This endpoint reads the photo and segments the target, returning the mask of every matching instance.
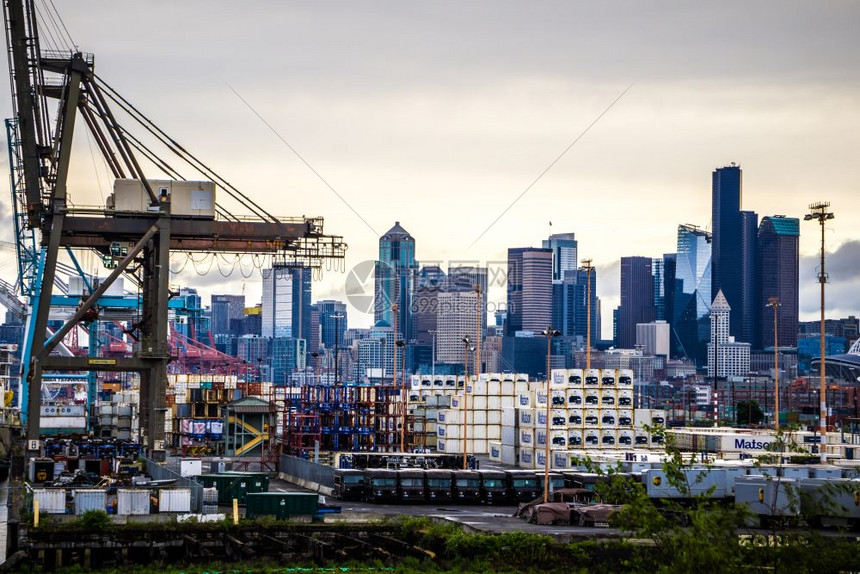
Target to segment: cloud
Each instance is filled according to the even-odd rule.
[[[851,240],[842,244],[835,251],[825,254],[825,270],[829,278],[825,293],[826,317],[842,317],[851,314],[856,315],[860,309],[860,240]],[[799,269],[800,275],[800,314],[802,320],[814,320],[820,316],[820,290],[817,278],[820,267],[819,255],[801,256]]]

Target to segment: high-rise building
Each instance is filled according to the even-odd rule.
[[[357,347],[357,358],[354,365],[355,369],[354,375],[357,381],[369,380],[374,381],[383,379],[392,380],[394,370],[394,358],[393,354],[395,349],[393,327],[377,325],[370,328],[366,337],[354,341]],[[398,362],[398,374],[400,368]]]
[[[268,364],[270,376],[270,381],[277,385],[287,385],[291,383],[293,371],[301,371],[305,370],[307,353],[306,340],[289,337],[274,337],[270,341]]]
[[[653,291],[654,285],[652,270],[652,259],[647,257],[634,256],[621,258],[621,278],[620,301],[616,342],[619,348],[633,348],[636,341],[636,325],[640,323],[649,323],[655,320],[656,314]]]
[[[345,342],[348,320],[347,304],[337,300],[323,300],[315,303],[319,311],[321,336],[320,340],[322,345],[327,350],[334,350],[336,342],[342,348],[346,346]]]
[[[652,258],[652,269],[653,291],[655,314],[656,319],[661,320],[666,320],[665,303],[665,279],[664,258]]]
[[[708,356],[708,376],[713,378],[716,368],[717,378],[723,378],[748,375],[750,366],[750,343],[738,342],[730,335],[731,329],[731,308],[723,293],[719,290],[711,306],[710,315],[711,335],[707,348]],[[714,362],[716,357],[718,362]]]
[[[670,325],[670,356],[675,356],[672,331],[673,325],[674,303],[677,260],[677,253],[664,253],[662,258],[663,272],[663,306],[664,320]]]
[[[415,239],[396,221],[394,226],[379,239],[379,256],[375,266],[374,318],[378,324],[381,320],[393,327],[394,318],[393,305],[398,305],[397,339],[409,341],[414,337],[414,315],[412,311],[414,299],[417,268]]]
[[[743,311],[741,315],[741,326],[739,340],[753,344],[759,339],[758,327],[761,314],[758,304],[759,291],[758,284],[758,266],[757,255],[758,215],[751,211],[742,211],[741,214],[743,231],[741,245],[742,252],[741,293],[741,303]]]
[[[642,347],[642,352],[646,355],[659,355],[668,358],[670,347],[670,333],[669,324],[661,319],[647,324],[637,324],[636,329],[636,345]]]
[[[275,264],[272,268],[263,271],[262,308],[262,337],[289,337],[308,340],[310,336],[311,320],[311,268],[285,264]]]
[[[447,284],[447,292],[473,292],[479,287],[481,295],[480,301],[481,309],[481,330],[482,336],[486,336],[487,328],[487,315],[486,315],[488,295],[487,268],[455,262],[451,262],[448,267]]]
[[[321,349],[321,332],[319,308],[315,305],[310,305],[310,322],[309,335],[307,341],[307,350],[309,354],[319,353]],[[311,366],[316,366],[317,362],[315,358],[307,362]]]
[[[231,331],[231,320],[240,320],[244,317],[245,295],[217,294],[213,294],[211,298],[211,326],[213,335],[238,335],[238,333]]]
[[[706,345],[710,339],[709,330],[709,321],[712,275],[712,237],[710,233],[690,225],[679,225],[677,235],[677,252],[675,256],[674,285],[672,290],[671,327],[672,354],[677,357],[687,358],[702,366],[706,360]]]
[[[756,348],[761,349],[774,346],[773,311],[765,308],[772,296],[778,299],[778,329],[777,342],[779,347],[797,347],[799,300],[799,219],[777,215],[763,218],[758,231],[758,265],[759,287],[758,305],[759,311],[759,338],[756,343]]]
[[[433,345],[433,335],[437,329],[437,320],[438,294],[446,290],[447,284],[447,277],[444,271],[437,265],[429,265],[421,268],[417,278],[413,307],[414,319],[414,338],[421,345]]]
[[[531,331],[538,332],[548,327],[552,319],[552,250],[539,248],[509,248],[508,253],[508,270],[507,274],[508,284],[506,334],[511,337],[518,331]]]
[[[577,251],[578,245],[574,233],[562,233],[560,234],[551,234],[548,240],[543,240],[542,247],[552,250],[552,281],[554,282],[563,280],[567,271],[575,272],[578,267]]]
[[[480,302],[476,292],[472,291],[439,292],[438,299],[436,345],[436,363],[456,364],[461,365],[468,363],[470,373],[475,374],[476,354],[468,349],[476,347],[479,334],[478,326],[479,314],[481,314]],[[464,343],[463,337],[469,337],[469,344]]]
[[[585,268],[578,268],[575,273],[567,272],[563,281],[553,282],[553,313],[552,326],[559,330],[566,337],[578,337],[581,341],[581,345],[585,344],[588,325],[587,317],[588,311],[587,299],[588,295],[587,283],[589,274]],[[591,335],[592,345],[600,339],[598,316],[599,308],[599,301],[597,295],[597,270],[592,268],[590,275],[591,289]]]
[[[712,284],[711,297],[722,291],[731,308],[732,336],[750,343],[755,338],[756,294],[756,282],[755,273],[757,216],[753,211],[742,212],[742,172],[739,166],[733,164],[715,170],[712,175],[712,211],[713,233],[712,256]]]

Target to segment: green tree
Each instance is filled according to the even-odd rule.
[[[764,420],[764,414],[758,402],[754,400],[750,400],[748,401],[739,401],[736,405],[736,410],[737,424],[745,426],[761,424]]]

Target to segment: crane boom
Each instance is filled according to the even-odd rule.
[[[168,343],[169,259],[171,250],[199,252],[267,253],[317,267],[323,259],[343,259],[346,247],[341,237],[324,234],[322,218],[275,218],[246,196],[222,180],[226,193],[256,214],[254,218],[238,218],[222,207],[216,213],[229,215],[230,221],[213,218],[199,220],[171,211],[171,197],[163,192],[156,194],[134,153],[137,148],[156,167],[168,166],[120,125],[110,107],[112,101],[141,123],[142,113],[109,87],[103,91],[94,72],[94,57],[75,50],[64,53],[40,52],[36,16],[32,0],[3,0],[10,60],[10,75],[17,132],[16,153],[10,153],[10,168],[26,213],[26,226],[41,236],[35,265],[32,311],[25,334],[23,369],[26,379],[22,393],[28,438],[39,438],[40,390],[44,370],[108,370],[140,373],[141,422],[145,444],[152,454],[163,449],[166,384],[166,367],[172,359]],[[130,273],[142,289],[141,320],[135,325],[140,345],[134,356],[108,362],[85,357],[56,357],[49,354],[58,337],[45,338],[60,249],[91,249],[109,258],[119,243],[128,254],[100,287],[102,291],[123,272]],[[119,214],[112,209],[70,210],[66,186],[76,120],[80,114],[114,174],[138,180],[149,201],[145,211]],[[150,122],[143,127],[159,137],[167,148],[210,178],[215,173]],[[96,304],[97,296],[84,301],[69,322],[57,331],[58,336],[69,331]],[[54,127],[46,122],[44,98],[58,99],[58,112]]]

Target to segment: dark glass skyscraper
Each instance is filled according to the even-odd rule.
[[[232,320],[240,320],[244,317],[245,295],[217,294],[211,295],[211,322],[212,334],[217,337],[219,335],[238,335],[238,333],[232,332],[230,326]]]
[[[797,347],[799,300],[799,219],[780,216],[770,216],[762,219],[758,232],[758,253],[759,287],[758,301],[759,315],[759,337],[755,347],[762,349],[772,346],[774,341],[773,324],[773,310],[764,308],[772,296],[778,298],[780,305],[778,312],[778,347]]]
[[[563,281],[553,282],[553,313],[552,326],[559,330],[564,337],[580,337],[585,340],[588,328],[587,319],[588,308],[587,303],[588,294],[587,283],[588,272],[583,268],[579,268],[575,273],[567,272]],[[592,268],[591,275],[591,338],[594,343],[600,339],[598,320],[598,312],[599,306],[596,286],[597,270]]]
[[[536,332],[546,328],[552,320],[552,250],[539,248],[508,248],[507,289],[507,315],[505,331],[507,336],[513,336],[517,331],[528,330]]]
[[[671,339],[674,356],[690,358],[700,366],[705,363],[709,336],[709,315],[712,278],[712,253],[711,234],[691,225],[679,225],[677,237],[677,253],[675,257],[673,300],[670,325],[672,330]]]
[[[394,322],[393,305],[398,304],[397,339],[409,340],[413,338],[414,323],[412,310],[418,264],[416,260],[415,239],[396,221],[394,226],[379,239],[379,257],[375,265],[375,282],[374,317],[376,322],[383,321],[392,327]]]
[[[712,176],[712,218],[713,226],[711,299],[715,298],[718,292],[722,291],[731,309],[731,334],[739,341],[751,342],[755,337],[755,295],[756,291],[755,268],[755,240],[756,216],[754,212],[742,212],[742,173],[740,167],[734,164],[714,170]]]
[[[652,259],[648,257],[621,257],[621,273],[620,304],[618,311],[618,319],[616,345],[620,348],[634,349],[636,341],[636,324],[641,323],[650,323],[656,319],[656,311],[654,303],[654,282],[652,270]]]
[[[321,333],[321,343],[328,350],[334,350],[336,341],[338,345],[343,347],[347,329],[348,317],[347,307],[345,303],[337,300],[323,300],[316,303],[319,314],[319,321]]]
[[[741,303],[743,312],[741,316],[741,327],[739,341],[754,344],[758,337],[759,318],[762,310],[758,307],[758,266],[757,255],[758,217],[756,213],[751,211],[741,211],[742,225],[741,254],[742,267],[741,278]]]

